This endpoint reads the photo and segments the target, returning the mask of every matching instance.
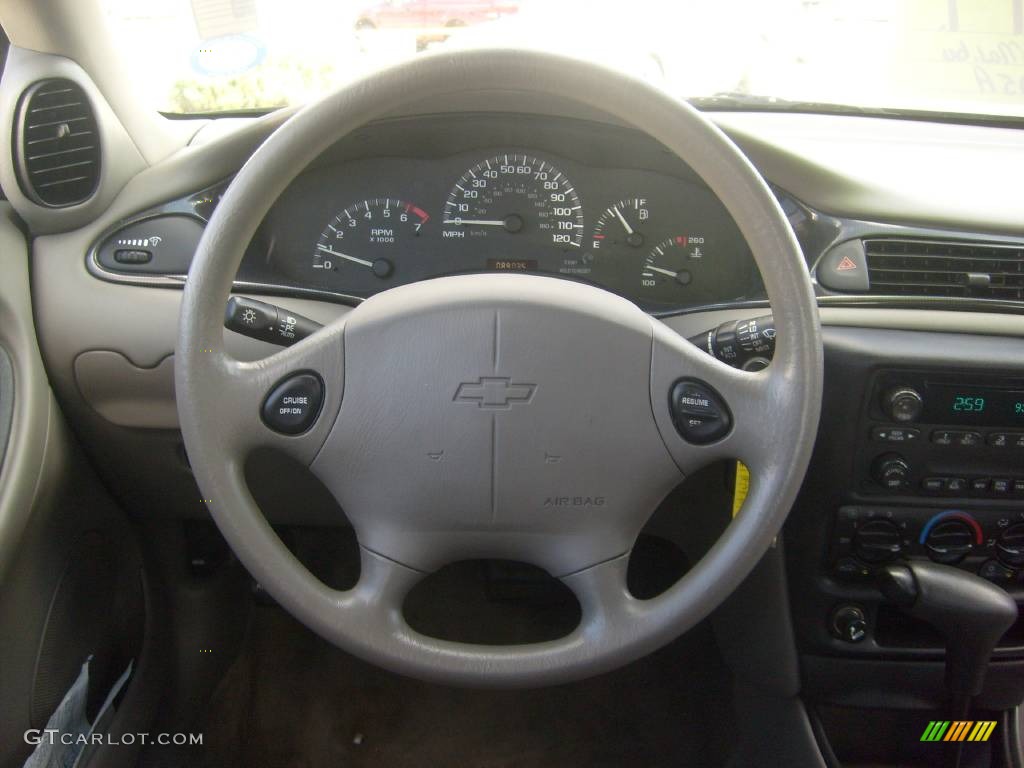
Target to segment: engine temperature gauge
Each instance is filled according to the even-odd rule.
[[[680,286],[688,286],[694,281],[695,273],[702,271],[701,267],[706,258],[704,237],[697,235],[675,235],[661,241],[649,252],[641,266],[641,276],[640,283],[646,295],[655,300],[671,300],[679,296],[677,292]]]

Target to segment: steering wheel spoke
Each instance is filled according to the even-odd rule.
[[[580,630],[585,634],[601,634],[610,626],[627,626],[637,615],[639,602],[629,593],[626,580],[629,556],[623,555],[613,559],[599,563],[563,577],[562,582],[572,590],[580,604],[582,614]]]
[[[714,359],[660,323],[656,323],[652,357],[651,399],[656,419],[670,453],[682,471],[688,475],[716,460],[735,459],[743,461],[754,474],[767,470],[795,433],[788,434],[791,417],[779,389],[785,385],[780,369],[774,366],[758,372],[745,372]]]
[[[345,318],[339,320],[293,346],[256,361],[244,362],[212,350],[219,364],[214,367],[218,380],[216,409],[219,417],[232,426],[222,437],[232,441],[231,450],[244,453],[259,447],[273,446],[307,465],[311,463],[329,433],[341,403],[343,383],[343,334]]]

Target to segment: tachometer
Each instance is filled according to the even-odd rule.
[[[417,237],[430,217],[427,213],[417,206],[395,198],[374,198],[361,201],[346,208],[333,219],[322,232],[314,250],[312,268],[325,272],[344,272],[351,276],[358,270],[382,279],[389,277],[395,270],[396,258],[401,256],[403,243]]]
[[[489,158],[466,171],[453,186],[445,205],[443,220],[443,238],[479,238],[497,239],[514,237],[524,245],[533,243],[565,250],[580,248],[584,230],[582,205],[575,189],[565,174],[549,162],[523,154],[506,154]]]

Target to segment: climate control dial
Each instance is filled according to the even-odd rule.
[[[996,547],[998,559],[1006,566],[1017,569],[1024,567],[1024,523],[1016,523],[1004,529],[997,542]]]
[[[921,533],[920,542],[924,547],[929,557],[935,562],[943,564],[957,564],[984,542],[981,528],[977,521],[965,513],[957,511],[949,511],[933,517],[925,526]]]
[[[884,563],[897,557],[901,553],[903,546],[901,530],[895,523],[887,519],[868,520],[858,528],[853,540],[854,550],[858,558],[868,563]]]

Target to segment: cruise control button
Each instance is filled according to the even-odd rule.
[[[295,435],[305,432],[313,425],[319,413],[323,398],[323,386],[319,377],[311,373],[295,374],[277,384],[264,401],[261,413],[264,423],[270,428],[282,434]]]
[[[728,433],[732,425],[731,415],[726,405],[719,395],[708,385],[702,382],[693,380],[681,380],[675,384],[670,395],[670,406],[675,425],[681,436],[690,443],[701,445],[710,443],[720,439]]]

